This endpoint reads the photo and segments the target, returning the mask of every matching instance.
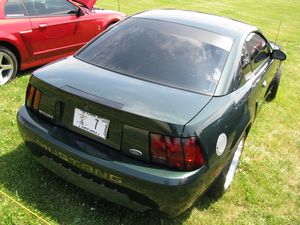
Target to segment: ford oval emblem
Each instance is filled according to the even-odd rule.
[[[137,156],[142,156],[143,153],[139,150],[135,149],[129,149],[129,152],[134,155]]]

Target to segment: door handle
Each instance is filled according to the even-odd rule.
[[[46,28],[48,25],[49,24],[39,24],[39,28]]]
[[[265,79],[262,84],[262,87],[266,87],[267,85],[267,81]]]

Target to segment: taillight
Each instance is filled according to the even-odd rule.
[[[164,137],[160,135],[152,134],[151,135],[151,147],[152,159],[155,163],[163,165],[167,164],[167,158],[166,147],[166,143]]]
[[[37,89],[36,89],[34,97],[33,105],[33,109],[36,110],[40,109],[39,108],[40,100],[41,96],[41,92]]]
[[[171,137],[155,134],[150,134],[150,146],[152,162],[160,165],[167,166],[171,168],[176,168],[180,170],[190,171],[198,168],[205,164],[205,160],[203,155],[199,144],[196,137],[185,138]]]
[[[167,152],[168,158],[168,166],[172,168],[184,168],[184,160],[183,153],[181,145],[181,141],[180,138],[169,137],[165,137],[166,143]]]
[[[187,170],[191,170],[195,168],[197,168],[203,165],[205,161],[203,155],[202,155],[200,147],[196,139],[196,137],[192,137],[188,138],[182,139],[183,143],[183,150],[185,154],[185,161],[186,165],[185,165]]]
[[[32,102],[35,90],[37,89],[34,87],[29,83],[27,87],[26,96],[26,106],[30,108],[32,107]]]
[[[27,107],[36,111],[40,110],[39,109],[39,106],[41,97],[41,93],[40,90],[39,90],[30,84],[29,83],[27,88],[26,95],[26,105]]]

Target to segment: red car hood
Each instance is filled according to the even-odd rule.
[[[95,4],[96,0],[74,0],[72,1],[78,2],[82,4],[87,7],[87,8],[92,9]]]

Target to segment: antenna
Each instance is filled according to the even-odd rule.
[[[275,44],[276,44],[279,33],[281,25],[281,20],[280,20],[278,29],[277,34],[275,40]]]
[[[120,0],[118,0],[118,11],[120,11]]]

